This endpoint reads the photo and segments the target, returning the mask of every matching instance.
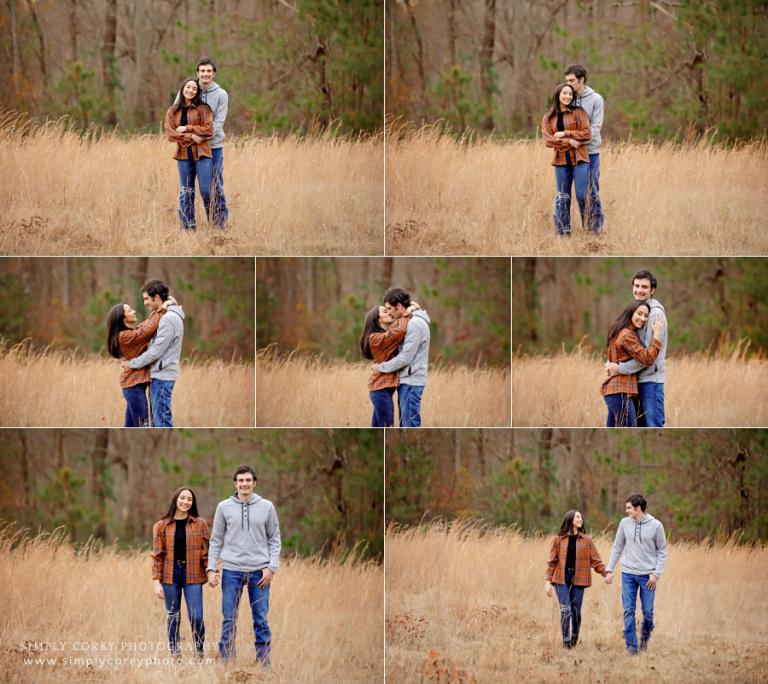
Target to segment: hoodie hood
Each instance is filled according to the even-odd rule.
[[[179,316],[184,321],[185,315],[182,306],[177,304],[167,306],[167,311],[175,314]]]
[[[250,507],[257,504],[261,497],[253,493],[247,502],[242,501],[236,493],[229,498],[229,501],[240,506],[241,520],[240,518],[241,529],[250,529]]]
[[[634,541],[636,542],[642,543],[643,526],[645,526],[646,531],[652,528],[652,522],[656,520],[651,514],[645,513],[644,517],[640,520],[631,520],[634,524]]]
[[[426,310],[420,309],[416,309],[418,310],[413,311],[412,316],[414,318],[419,318],[423,320],[428,324],[431,322],[428,314]]]

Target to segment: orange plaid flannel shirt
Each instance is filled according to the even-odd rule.
[[[571,151],[574,165],[580,162],[589,162],[588,146],[583,144],[574,149],[566,140],[572,139],[582,143],[590,141],[592,137],[588,115],[582,107],[576,107],[572,111],[566,110],[563,114],[563,119],[565,138],[557,139],[554,135],[557,131],[557,114],[550,116],[546,113],[542,120],[541,128],[546,147],[554,148],[555,152],[552,165],[565,166],[566,162],[565,151]]]
[[[207,105],[196,106],[191,105],[188,110],[188,121],[185,132],[177,133],[175,129],[181,125],[182,112],[181,108],[174,113],[172,107],[167,110],[165,117],[164,125],[170,141],[177,143],[174,160],[187,160],[187,148],[191,147],[194,160],[198,161],[201,157],[213,157],[209,139],[213,136],[213,114]],[[199,144],[194,142],[190,136],[194,133],[205,139]]]
[[[162,309],[152,312],[149,317],[134,329],[122,331],[118,336],[118,341],[123,360],[119,382],[121,388],[126,388],[150,381],[150,366],[138,369],[131,369],[126,361],[137,357],[147,349],[149,342],[156,334],[160,320],[166,311]]]
[[[405,337],[408,321],[412,314],[408,312],[393,322],[392,326],[387,331],[380,333],[372,333],[369,337],[369,343],[374,363],[378,364],[389,360],[395,356],[400,345]],[[386,388],[399,386],[399,371],[384,373],[372,368],[368,381],[368,391],[374,391]]]
[[[624,327],[613,341],[608,350],[608,360],[617,363],[634,359],[646,366],[653,364],[661,349],[661,341],[654,339],[651,347],[646,349],[641,344],[635,331]],[[636,373],[631,375],[615,375],[602,383],[601,391],[602,395],[621,394],[638,395],[638,386]]]
[[[189,516],[186,526],[186,583],[193,584],[203,584],[207,582],[207,576],[206,572],[210,534],[208,524],[204,518]],[[175,521],[163,518],[153,526],[153,550],[151,554],[153,561],[153,569],[152,580],[159,580],[165,584],[173,584]]]
[[[576,552],[575,573],[573,581],[574,586],[591,587],[591,567],[599,574],[605,576],[606,568],[592,539],[587,535],[580,532],[577,537],[576,544]],[[547,562],[547,569],[546,580],[555,584],[565,584],[565,566],[568,548],[568,536],[555,535],[552,540],[549,558]]]

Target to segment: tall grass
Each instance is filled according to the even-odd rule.
[[[0,152],[6,169],[0,189],[0,254],[26,255],[161,254],[172,255],[311,254],[380,254],[383,250],[383,147],[381,136],[347,138],[326,134],[228,138],[225,144],[224,180],[232,220],[226,233],[204,225],[202,201],[197,196],[198,231],[194,234],[182,233],[177,221],[178,177],[173,145],[158,133],[123,137],[111,131],[82,135],[59,122],[36,126],[7,114],[0,118]]]
[[[768,381],[768,361],[760,357],[747,358],[740,346],[733,353],[699,354],[668,357],[666,362],[665,395],[666,425],[672,427],[761,427],[768,424],[768,401],[764,390]],[[605,359],[578,347],[574,351],[542,356],[514,356],[512,364],[512,425],[518,427],[601,427],[605,425],[607,409],[600,391]]]
[[[584,597],[580,643],[575,651],[562,650],[557,599],[543,593],[549,538],[526,537],[508,528],[483,529],[471,524],[455,524],[448,529],[439,525],[390,530],[386,537],[386,595],[387,681],[393,684],[416,682],[452,683],[569,681],[587,683],[633,681],[685,682],[702,681],[727,683],[764,681],[768,642],[764,627],[768,603],[768,549],[764,546],[738,546],[731,541],[721,544],[670,542],[666,569],[658,585],[654,613],[655,627],[648,652],[630,661],[624,650],[619,568],[610,587],[597,573]],[[595,542],[604,562],[609,560],[613,537],[597,535]]]
[[[383,680],[383,574],[381,566],[350,557],[344,561],[312,558],[285,559],[273,582],[270,594],[269,622],[273,633],[272,672],[267,674],[255,664],[251,616],[246,595],[240,606],[236,638],[237,662],[225,667],[217,657],[217,644],[221,631],[221,589],[206,586],[203,590],[206,633],[206,660],[196,664],[191,657],[191,634],[185,606],[181,625],[183,663],[167,663],[164,603],[153,595],[149,552],[118,552],[114,548],[87,546],[77,551],[62,542],[62,533],[24,538],[7,527],[0,531],[0,547],[4,560],[0,576],[0,636],[0,680],[7,682],[73,681],[172,682],[268,681],[277,683],[365,683]],[[73,663],[72,658],[129,658],[150,659],[156,656],[158,664]],[[62,645],[60,651],[30,649],[27,642]],[[55,664],[24,664],[25,659],[40,656],[57,659]],[[105,644],[115,642],[114,650],[83,650],[83,644]]]
[[[259,427],[306,426],[329,427],[350,426],[361,427],[370,426],[372,407],[368,393],[367,380],[371,364],[324,360],[319,357],[276,356],[267,348],[257,354],[256,375],[256,422]],[[510,423],[510,394],[509,373],[501,369],[447,365],[430,368],[421,404],[422,427],[508,427]],[[397,395],[395,395],[395,423],[399,420],[397,413]]]
[[[117,427],[124,425],[125,403],[119,383],[120,361],[93,356],[83,357],[70,353],[45,350],[31,351],[27,345],[21,344],[10,348],[0,346],[0,426],[31,427]],[[254,369],[251,363],[212,361],[186,361],[182,355],[180,375],[173,389],[172,406],[174,425],[178,427],[252,427],[254,423]]]
[[[580,225],[575,198],[572,207],[573,236],[567,241],[556,238],[552,217],[555,195],[555,183],[550,151],[541,140],[496,141],[488,139],[455,139],[431,126],[406,133],[396,131],[387,142],[387,251],[394,254],[573,255],[605,254],[624,255],[749,255],[768,253],[768,237],[765,230],[765,198],[768,193],[768,143],[761,141],[732,146],[711,145],[704,141],[694,144],[604,144],[601,150],[601,195],[606,220],[602,239],[587,238]]]

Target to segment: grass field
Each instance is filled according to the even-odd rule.
[[[275,357],[266,350],[257,355],[256,376],[256,424],[261,427],[305,426],[322,427],[354,426],[359,427],[371,426],[371,404],[366,384],[371,363],[351,363],[340,361],[325,361],[315,357]],[[510,427],[510,393],[509,372],[500,369],[457,366],[431,368],[421,404],[422,427]],[[398,419],[396,407],[395,420],[397,425]]]
[[[125,402],[119,385],[120,361],[94,356],[82,357],[60,352],[32,352],[23,344],[9,349],[0,348],[0,426],[29,427],[120,427],[124,426]],[[180,376],[173,389],[172,404],[173,421],[176,427],[252,427],[254,423],[254,368],[252,364],[219,361],[185,362],[182,355]]]
[[[288,559],[282,563],[271,588],[269,620],[273,636],[271,672],[267,673],[254,662],[253,631],[247,598],[243,598],[237,626],[237,661],[224,667],[216,652],[221,628],[220,588],[203,588],[207,659],[197,664],[190,658],[191,634],[186,608],[182,608],[181,628],[183,663],[169,664],[165,628],[165,604],[153,595],[149,552],[118,552],[111,548],[75,551],[58,537],[39,537],[16,543],[7,528],[0,532],[0,549],[5,560],[0,575],[0,680],[4,682],[215,682],[265,681],[277,684],[328,683],[366,684],[383,680],[383,573],[380,565],[348,559],[344,562],[313,559]],[[50,659],[50,663],[35,662],[36,658]],[[118,663],[117,659],[136,661]]]
[[[677,683],[681,682],[756,683],[765,681],[768,646],[764,625],[768,604],[768,548],[671,541],[666,569],[658,585],[654,614],[655,628],[648,651],[631,660],[624,650],[619,566],[613,585],[606,585],[601,577],[593,572],[593,585],[585,591],[579,647],[569,652],[561,647],[558,600],[543,593],[549,539],[525,537],[510,529],[495,529],[482,534],[477,527],[455,525],[447,531],[439,526],[424,526],[403,531],[389,530],[386,539],[386,589],[387,683],[462,684],[493,682],[527,682],[564,681],[588,684],[629,681]],[[603,561],[608,562],[613,538],[598,536],[595,541]]]
[[[604,234],[599,240],[587,236],[581,227],[575,197],[572,206],[572,236],[568,241],[556,238],[552,217],[555,193],[552,153],[540,140],[503,142],[484,139],[461,143],[428,127],[387,139],[387,253],[398,255],[763,255],[768,253],[768,235],[764,229],[768,180],[768,145],[764,141],[728,147],[700,143],[692,145],[604,144],[601,153],[601,195],[605,216]]]
[[[380,137],[349,139],[330,135],[228,138],[225,145],[224,180],[231,221],[225,233],[205,225],[202,201],[197,197],[198,230],[195,234],[183,233],[178,226],[178,175],[173,144],[157,133],[124,137],[109,132],[92,141],[56,124],[35,127],[8,116],[0,119],[0,149],[7,169],[0,190],[0,253],[12,255],[120,255],[131,254],[198,255],[290,255],[383,254],[383,145]]]
[[[762,427],[768,425],[768,402],[764,389],[768,381],[768,359],[748,358],[738,351],[730,356],[690,355],[666,359],[665,398],[666,425],[670,427]],[[512,356],[512,424],[516,427],[605,427],[607,409],[600,391],[604,359],[577,348],[574,352],[563,352],[553,356]]]

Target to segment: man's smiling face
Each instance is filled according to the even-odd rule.
[[[199,66],[197,70],[198,78],[200,82],[201,87],[205,89],[211,84],[214,78],[215,73],[213,65],[208,64],[204,64]]]
[[[632,286],[634,299],[644,301],[648,301],[653,295],[655,291],[652,287],[649,279],[638,279],[640,278],[634,280]]]

